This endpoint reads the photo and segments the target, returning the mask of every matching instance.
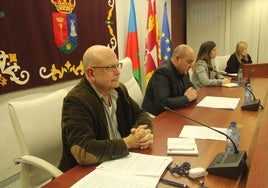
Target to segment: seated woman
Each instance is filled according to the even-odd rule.
[[[230,83],[230,79],[220,75],[212,65],[211,61],[216,57],[217,52],[216,48],[216,44],[212,41],[207,41],[201,44],[197,57],[197,58],[193,67],[192,82],[196,89],[200,89],[204,86],[220,86],[223,84]]]
[[[252,60],[249,54],[247,52],[248,46],[249,45],[245,42],[242,41],[237,43],[235,52],[232,54],[227,62],[227,66],[225,70],[228,73],[237,73],[241,64],[251,64],[252,62]]]

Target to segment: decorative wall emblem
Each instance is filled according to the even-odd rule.
[[[12,0],[0,0],[0,75],[0,95],[12,92],[34,88],[42,86],[46,86],[79,78],[81,78],[84,74],[82,59],[81,55],[88,46],[93,45],[97,42],[106,45],[117,52],[116,25],[116,13],[115,0],[83,0],[79,1],[75,0],[45,0],[41,1],[31,0],[27,0],[28,4],[27,15],[24,8],[14,9],[13,5],[15,4],[19,7],[24,7],[24,1]],[[28,20],[26,25],[20,20]]]
[[[111,43],[107,45],[114,51],[117,46],[117,40],[112,27],[112,24],[114,24],[113,20],[112,22],[111,20],[115,6],[115,0],[109,0],[107,1],[109,8],[110,6],[110,8],[107,15],[107,20],[105,22],[107,26],[109,33],[111,37],[110,42]]]
[[[51,0],[51,2],[56,8],[58,12],[53,12],[52,15],[53,25],[54,39],[57,46],[60,50],[61,51],[65,53],[71,53],[76,49],[78,36],[77,35],[77,26],[76,15],[71,13],[72,12],[76,5],[76,0]]]
[[[8,85],[8,80],[15,82],[17,84],[22,85],[26,84],[29,80],[30,75],[28,71],[22,70],[21,72],[20,68],[21,69],[19,65],[18,66],[17,58],[16,54],[6,54],[4,51],[0,50],[0,85],[3,87],[7,85]]]
[[[48,74],[46,74],[47,70],[45,67],[41,67],[39,71],[40,76],[45,79],[47,79],[51,77],[53,81],[56,81],[59,77],[59,79],[63,78],[64,74],[64,73],[68,73],[72,72],[73,73],[77,76],[82,75],[84,75],[84,71],[82,62],[81,60],[79,66],[71,65],[72,64],[68,61],[67,61],[64,66],[59,69],[56,68],[55,64],[53,64],[51,69],[49,70],[52,71]]]

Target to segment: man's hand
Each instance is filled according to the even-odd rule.
[[[184,94],[188,99],[190,102],[196,99],[197,97],[197,91],[191,87],[187,89]]]
[[[149,147],[153,142],[154,137],[150,129],[146,129],[147,127],[147,125],[141,125],[137,128],[132,128],[130,132],[130,135],[122,139],[124,140],[126,144],[128,149],[132,149],[136,148],[145,149]]]
[[[231,79],[229,78],[225,78],[222,80],[222,84],[227,84],[231,82]]]

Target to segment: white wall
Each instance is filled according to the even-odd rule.
[[[218,0],[214,1],[208,0],[187,0],[187,43],[193,47],[196,52],[197,52],[202,42],[208,40],[212,40],[216,42],[217,46],[218,55],[228,55],[234,52],[236,43],[240,41],[246,41],[249,45],[248,51],[251,56],[254,63],[261,63],[268,62],[267,44],[268,42],[268,17],[267,13],[268,9],[268,0]]]
[[[50,86],[41,87],[27,90],[0,95],[0,149],[1,153],[0,158],[0,186],[7,182],[7,178],[11,177],[19,172],[19,165],[17,166],[13,164],[13,159],[20,156],[20,151],[18,145],[7,110],[7,102],[16,98],[21,98],[38,95],[49,92],[55,91],[55,90],[71,86],[77,83],[78,80],[74,80],[74,81],[57,84]],[[119,59],[124,58],[125,54],[125,48],[128,29],[129,10],[130,4],[130,0],[116,0],[117,18],[117,27],[118,41]],[[140,55],[141,69],[142,75],[145,75],[144,56],[145,43],[145,39],[147,36],[146,25],[147,21],[148,5],[147,0],[134,0],[136,12],[137,26],[139,41]],[[165,0],[157,0],[157,11],[159,22],[160,23],[159,28],[162,28],[163,7]],[[170,0],[168,0],[169,22],[170,24]],[[144,80],[146,79],[142,78]]]

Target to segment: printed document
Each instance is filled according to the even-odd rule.
[[[93,171],[73,185],[71,188],[85,188],[89,187],[100,188],[104,187],[131,188],[137,188],[135,187],[143,188],[147,188],[156,187],[158,183],[161,176],[165,170],[168,165],[172,162],[172,158],[168,156],[159,156],[136,153],[131,152],[128,156],[120,159],[108,161],[102,163]]]

